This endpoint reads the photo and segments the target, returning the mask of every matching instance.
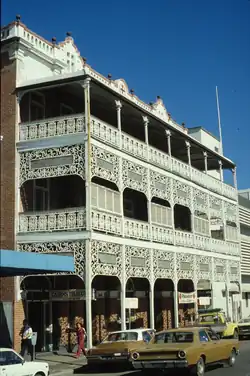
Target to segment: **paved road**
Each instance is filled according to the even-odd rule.
[[[237,362],[234,368],[224,367],[218,367],[206,370],[206,376],[250,376],[250,341],[245,341],[247,342],[242,342],[240,355],[237,358]],[[110,371],[101,373],[89,373],[82,368],[75,370],[75,374],[86,376],[143,376],[143,373],[135,371],[125,372],[115,372],[111,373]],[[51,376],[72,376],[72,370],[71,373],[66,371],[61,373],[59,373]],[[184,373],[179,373],[180,376]]]

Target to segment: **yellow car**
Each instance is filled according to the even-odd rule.
[[[250,339],[250,315],[248,318],[242,319],[240,320],[238,324],[239,332],[239,338],[241,339],[246,337]]]
[[[233,338],[238,339],[239,337],[239,331],[238,324],[232,322],[227,319],[225,313],[220,309],[202,309],[198,311],[198,323],[200,326],[204,326],[209,327],[221,337],[219,338]]]
[[[143,370],[143,375],[148,374],[155,374],[155,371],[188,370],[192,376],[204,376],[207,365],[219,363],[227,363],[230,367],[234,366],[239,349],[239,341],[234,339],[226,340],[220,339],[211,329],[199,327],[189,328],[182,328],[169,330],[157,333],[150,344],[143,348],[138,347],[131,351],[131,361],[134,369],[139,370]]]

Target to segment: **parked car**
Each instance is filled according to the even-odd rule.
[[[42,362],[27,362],[17,353],[13,349],[7,348],[0,348],[0,375],[3,376],[48,376],[49,374],[49,367],[48,363]]]
[[[199,325],[209,327],[214,331],[221,337],[219,338],[233,338],[237,339],[239,335],[239,331],[238,324],[231,321],[227,319],[225,314],[222,309],[217,308],[219,309],[202,309],[198,311],[198,317]]]
[[[151,329],[135,329],[120,331],[111,332],[107,336],[100,344],[93,348],[88,351],[87,356],[88,366],[95,366],[97,367],[104,364],[124,364],[131,365],[129,362],[130,353],[130,349],[135,347],[135,343],[137,343],[139,347],[145,345],[151,341],[154,335],[155,330]]]
[[[210,329],[201,327],[191,328],[189,327],[169,330],[157,333],[151,343],[144,348],[135,347],[131,352],[131,361],[134,369],[143,371],[146,375],[151,370],[153,374],[157,370],[165,371],[166,370],[189,370],[192,376],[204,376],[207,364],[213,364],[226,362],[230,366],[234,366],[239,349],[239,340],[231,339],[224,340],[219,338],[217,334]]]
[[[250,315],[248,318],[242,319],[240,320],[238,324],[239,332],[239,337],[240,339],[245,338],[245,337],[250,338]]]

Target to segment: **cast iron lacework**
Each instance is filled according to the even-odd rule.
[[[154,278],[154,282],[158,279],[163,279],[161,278],[174,280],[175,272],[175,263],[174,254],[173,252],[169,252],[158,250],[153,249],[153,264]]]
[[[233,222],[237,224],[237,220],[238,214],[237,216],[238,210],[237,206],[226,201],[224,201],[224,209],[225,219],[231,222]]]
[[[92,280],[96,275],[117,276],[121,281],[122,267],[122,246],[118,244],[107,242],[95,241],[91,241],[91,252],[92,274]],[[109,260],[109,256],[115,256],[115,263],[110,263],[114,260]],[[103,257],[104,260],[107,259],[107,263],[102,263],[100,257]]]
[[[200,211],[200,212],[208,214],[208,194],[198,189],[194,188],[193,189],[194,206],[194,210]]]
[[[176,262],[177,275],[178,279],[190,279],[194,281],[196,280],[195,271],[195,256],[191,254],[182,253],[178,253],[177,255]]]
[[[230,281],[239,282],[240,280],[240,263],[228,260],[228,271],[229,279]]]
[[[68,255],[74,254],[75,273],[54,273],[55,275],[60,274],[58,275],[65,274],[75,274],[79,276],[83,279],[85,278],[85,253],[86,251],[85,246],[85,242],[75,241],[77,242],[63,242],[35,243],[37,242],[31,243],[18,243],[18,251],[32,252],[50,254],[56,254],[60,255],[61,254]]]
[[[68,146],[56,148],[42,149],[25,152],[20,152],[20,185],[22,185],[25,181],[35,179],[54,177],[69,175],[78,175],[84,179],[85,174],[84,163],[84,145],[71,145],[73,146]],[[46,160],[53,165],[44,167],[32,168],[32,162],[41,162]],[[63,164],[63,158],[72,156],[72,164]],[[52,164],[56,161],[60,162],[58,158],[62,158],[62,164],[54,165]]]
[[[104,150],[96,146],[92,145],[91,171],[92,176],[96,176],[109,181],[114,182],[119,188],[119,158],[115,155]]]
[[[142,192],[147,196],[147,187],[148,183],[147,174],[147,169],[139,165],[123,159],[122,162],[123,184],[124,188],[129,188]]]
[[[214,258],[214,276],[213,280],[217,282],[226,282],[228,274],[227,261],[227,260],[222,259]]]
[[[150,282],[151,261],[152,263],[150,249],[145,248],[135,247],[126,246],[125,250],[126,278],[128,279],[132,277],[147,278]],[[142,266],[136,266],[136,262],[137,263]]]
[[[172,207],[171,194],[171,179],[168,177],[158,173],[151,170],[150,173],[151,193],[151,197],[148,199],[152,199],[152,197],[157,197],[168,201],[171,205]]]
[[[222,218],[222,200],[217,198],[217,197],[210,195],[209,199],[210,207],[210,217],[221,218]]]
[[[202,280],[208,280],[212,281],[212,272],[213,274],[212,267],[212,258],[208,256],[201,256],[197,255],[195,256],[196,264],[196,269],[197,281]]]
[[[192,205],[191,198],[191,188],[189,185],[185,184],[180,181],[173,179],[173,196],[174,204],[177,204],[182,205],[187,207],[191,210]]]

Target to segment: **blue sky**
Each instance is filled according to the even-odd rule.
[[[238,183],[240,189],[250,187],[250,0],[160,0],[156,1],[142,0],[128,0],[120,2],[113,0],[82,0],[74,1],[44,0],[40,3],[30,0],[2,0],[2,25],[14,20],[16,14],[20,14],[22,22],[34,31],[50,40],[54,35],[58,41],[63,40],[67,31],[71,31],[76,44],[84,57],[93,68],[105,75],[111,73],[113,78],[123,78],[139,97],[147,102],[154,101],[158,94],[162,97],[167,109],[178,122],[185,122],[187,126],[203,126],[218,136],[218,131],[215,92],[215,85],[219,87],[224,150],[225,155],[237,163]]]

